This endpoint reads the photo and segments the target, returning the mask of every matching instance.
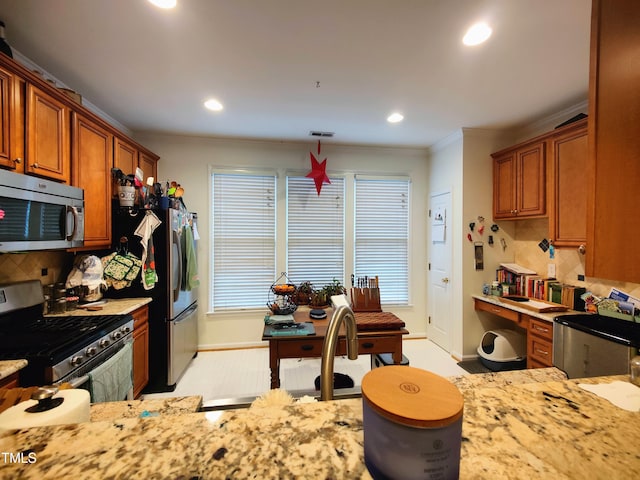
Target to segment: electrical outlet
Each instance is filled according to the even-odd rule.
[[[47,269],[46,267],[41,269],[41,276],[48,276],[48,267]]]
[[[580,281],[585,281],[585,276],[580,274],[577,275],[577,280]]]
[[[550,278],[556,278],[556,265],[552,263],[551,263],[547,265],[547,277]]]

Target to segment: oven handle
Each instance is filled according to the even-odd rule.
[[[84,376],[74,378],[70,380],[67,382],[61,382],[63,383],[67,383],[72,386],[70,387],[76,388],[89,380],[89,376],[87,375],[82,375]]]

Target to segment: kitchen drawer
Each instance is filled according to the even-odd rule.
[[[323,338],[310,338],[306,339],[292,339],[291,341],[279,340],[278,353],[280,358],[288,358],[321,357],[323,346]],[[389,353],[396,350],[397,343],[401,337],[395,336],[381,336],[377,337],[358,338],[358,351],[360,355],[379,353]],[[336,346],[336,355],[347,355],[346,342],[344,338],[340,338]]]
[[[552,323],[530,317],[529,324],[529,328],[528,332],[530,335],[534,335],[548,341],[548,342],[552,342],[553,338],[553,327]]]
[[[148,312],[148,305],[139,308],[132,312],[131,314],[134,320],[134,330],[136,329],[144,323],[147,322],[149,317]]]
[[[475,305],[476,310],[486,311],[493,314],[512,321],[519,324],[520,322],[520,315],[517,311],[502,307],[489,302],[484,301],[476,299],[474,299]]]
[[[309,338],[305,339],[280,340],[278,343],[278,354],[279,358],[299,358],[310,357],[314,358],[321,357],[323,345],[323,338]]]
[[[531,336],[528,341],[528,355],[532,361],[536,361],[546,366],[552,366],[553,362],[552,355],[553,349],[551,343],[538,338],[539,337]]]

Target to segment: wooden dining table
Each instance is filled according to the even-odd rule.
[[[323,345],[330,320],[333,314],[333,308],[325,308],[328,318],[320,320],[313,319],[309,316],[310,308],[306,307],[299,307],[293,315],[296,323],[312,322],[315,332],[311,335],[285,335],[271,336],[268,324],[264,327],[262,341],[269,341],[269,358],[271,378],[271,389],[280,388],[280,360],[288,358],[318,358],[322,356]],[[402,337],[409,333],[402,320],[390,312],[368,313],[361,313],[355,312],[358,341],[358,354],[373,354],[390,353],[395,364],[401,364],[403,356],[402,349]],[[344,324],[340,329],[336,350],[336,356],[346,355],[346,336]]]

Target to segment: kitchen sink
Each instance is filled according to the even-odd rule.
[[[248,408],[260,396],[249,396],[245,397],[241,397],[217,399],[208,401],[202,406],[200,411],[210,411],[227,410]],[[353,388],[334,389],[333,400],[341,400],[355,398],[361,398],[362,395],[360,385]],[[308,395],[320,402],[320,391],[314,390],[294,390],[292,391],[286,391],[296,400]]]

